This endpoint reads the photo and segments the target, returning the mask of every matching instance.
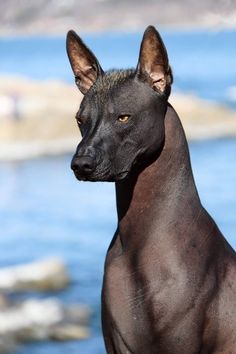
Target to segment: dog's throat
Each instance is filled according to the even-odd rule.
[[[186,208],[188,203],[192,200],[200,204],[192,173],[187,144],[183,129],[178,117],[172,107],[169,107],[166,114],[165,123],[165,130],[166,132],[164,145],[153,161],[147,167],[136,166],[130,175],[123,180],[116,183],[117,208],[119,227],[122,235],[130,234],[130,230],[133,230],[137,238],[139,231],[148,234],[158,218],[160,224],[163,220],[168,226],[168,222],[174,222],[171,219],[173,214],[177,219],[183,208]],[[165,214],[165,220],[161,217]],[[169,215],[170,221],[166,220]]]

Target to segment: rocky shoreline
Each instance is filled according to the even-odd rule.
[[[76,125],[75,114],[79,106],[82,96],[74,85],[70,85],[59,81],[36,81],[24,78],[6,77],[0,77],[0,161],[10,161],[34,158],[38,156],[51,155],[56,155],[73,152],[80,138],[79,130]],[[170,98],[170,102],[179,114],[187,136],[188,140],[210,139],[215,138],[236,137],[236,112],[218,104],[205,101],[193,96],[179,93],[173,93]]]
[[[25,264],[2,268],[0,270],[0,353],[10,353],[16,350],[20,343],[26,343],[30,341],[35,341],[54,340],[61,341],[86,339],[90,336],[89,323],[91,315],[91,310],[87,305],[75,304],[64,304],[55,297],[55,292],[66,288],[70,283],[70,279],[65,265],[60,259],[47,259]],[[32,292],[48,293],[53,291],[53,296],[47,296],[46,298],[40,299],[33,297]],[[27,294],[27,300],[16,300],[12,301],[10,295],[15,294],[14,298],[17,299],[17,294],[22,293]]]

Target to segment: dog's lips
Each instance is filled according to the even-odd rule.
[[[128,170],[124,170],[126,171],[123,171],[113,175],[104,173],[98,174],[91,173],[89,174],[84,174],[74,171],[74,174],[76,178],[80,181],[86,181],[97,182],[101,181],[114,182],[122,180],[126,178],[130,171]]]
[[[124,171],[123,171],[115,175],[114,179],[117,180],[121,180],[125,178],[126,178],[130,171],[128,170]]]
[[[87,178],[86,174],[82,174],[81,172],[77,171],[73,171],[76,178],[76,179],[81,180],[87,180]]]

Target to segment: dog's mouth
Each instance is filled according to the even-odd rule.
[[[75,177],[80,181],[97,182],[114,182],[119,181],[125,179],[128,175],[130,171],[129,170],[125,170],[118,173],[112,174],[109,173],[111,171],[107,171],[108,173],[97,173],[85,174],[78,172],[74,172]]]
[[[125,179],[128,175],[130,171],[128,170],[124,170],[126,171],[123,171],[115,175],[114,179],[116,180],[114,181],[117,181]]]

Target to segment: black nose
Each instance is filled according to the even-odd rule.
[[[72,159],[71,165],[71,169],[75,172],[81,174],[90,174],[95,168],[95,159],[87,155],[85,156],[77,156]]]

